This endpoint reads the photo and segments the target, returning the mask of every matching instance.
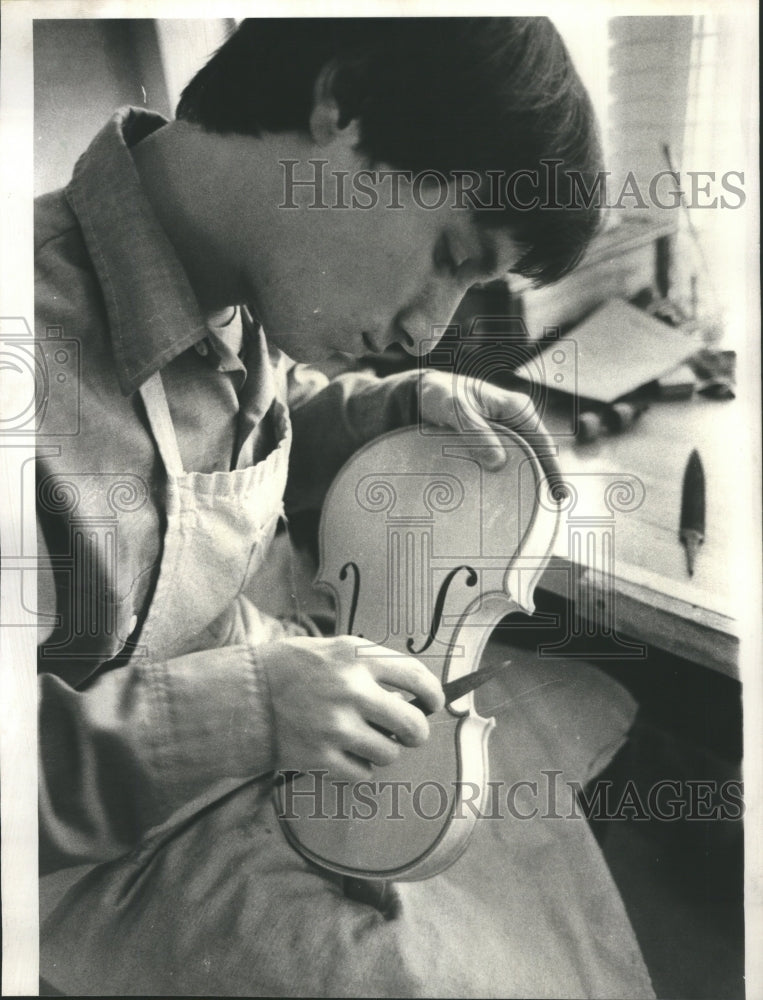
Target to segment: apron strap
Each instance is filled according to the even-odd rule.
[[[151,429],[166,470],[169,475],[183,475],[184,468],[160,372],[156,371],[140,386],[139,391],[143,400]]]

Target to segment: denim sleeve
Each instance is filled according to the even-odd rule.
[[[104,673],[84,691],[75,689],[53,674],[41,674],[38,681],[40,766],[39,787],[41,873],[77,864],[114,859],[135,849],[150,830],[171,820],[178,810],[195,812],[227,792],[274,768],[272,716],[266,682],[252,644],[240,644],[198,652],[161,662],[138,662]]]

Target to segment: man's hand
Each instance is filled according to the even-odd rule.
[[[524,436],[530,436],[546,475],[559,475],[559,469],[554,456],[557,450],[554,440],[543,425],[529,398],[525,394],[509,391],[479,379],[437,371],[427,371],[421,376],[419,401],[421,418],[425,423],[466,433],[464,444],[473,444],[475,457],[488,469],[498,470],[506,463],[506,450],[500,433],[491,423],[498,424],[513,430]],[[482,432],[476,438],[473,432]]]
[[[399,756],[401,746],[416,747],[429,737],[427,717],[398,694],[403,691],[420,698],[433,713],[445,705],[441,684],[425,666],[412,657],[395,653],[353,636],[331,638],[295,637],[265,647],[260,651],[271,694],[277,756],[276,769],[307,770],[326,767],[333,779],[367,779],[371,764],[388,765]],[[393,733],[397,742],[378,729]],[[396,691],[387,690],[382,684],[394,687]]]

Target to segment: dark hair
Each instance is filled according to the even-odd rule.
[[[525,169],[541,179],[550,172],[543,161],[555,160],[556,197],[550,201],[565,208],[547,207],[547,198],[534,208],[478,211],[479,220],[490,226],[506,226],[523,251],[515,270],[541,284],[558,279],[577,263],[599,223],[597,206],[575,204],[575,189],[567,172],[578,172],[590,192],[600,166],[601,156],[593,107],[556,29],[547,18],[404,18],[270,19],[244,21],[182,92],[176,115],[214,132],[258,135],[263,132],[304,131],[308,127],[317,75],[328,64],[333,69],[331,86],[344,120],[359,119],[363,152],[371,161],[407,170],[502,172],[506,177]]]

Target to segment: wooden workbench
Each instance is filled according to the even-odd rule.
[[[544,413],[545,422],[559,443],[559,461],[576,494],[574,506],[565,512],[552,559],[540,587],[573,600],[583,628],[613,630],[615,641],[619,635],[674,653],[733,677],[739,676],[739,629],[735,609],[746,572],[744,528],[749,519],[750,504],[740,488],[739,470],[750,464],[740,431],[740,408],[737,401],[710,401],[697,396],[682,402],[654,402],[631,431],[584,445],[575,443],[554,411]],[[688,575],[684,550],[678,536],[683,471],[692,448],[699,449],[706,474],[706,539],[699,552],[693,577]],[[624,487],[605,497],[606,488],[621,480]],[[622,646],[624,655],[631,655],[626,644]]]

